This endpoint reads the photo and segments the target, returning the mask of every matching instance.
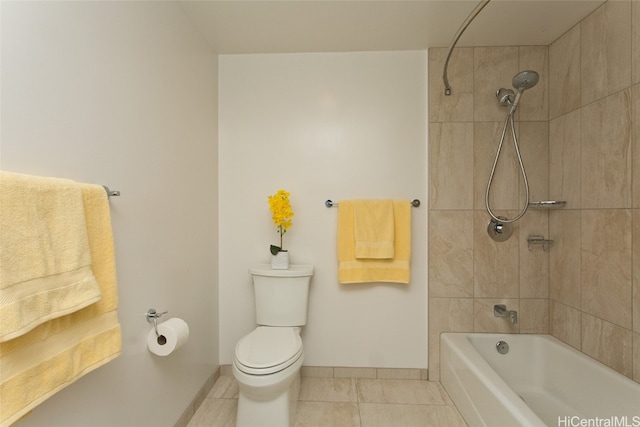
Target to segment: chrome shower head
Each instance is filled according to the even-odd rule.
[[[517,89],[517,93],[513,102],[510,108],[509,114],[513,114],[516,110],[523,92],[528,89],[532,88],[538,83],[539,79],[539,74],[535,71],[530,70],[526,70],[519,73],[513,77],[512,81],[512,85]]]
[[[539,79],[539,74],[535,71],[530,70],[526,70],[519,73],[513,77],[512,82],[513,87],[519,91],[523,91],[529,89],[533,87],[538,83]]]

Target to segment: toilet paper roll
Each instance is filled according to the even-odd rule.
[[[189,336],[189,328],[186,322],[179,318],[172,318],[162,323],[158,324],[157,329],[160,336],[157,336],[154,328],[151,329],[147,338],[147,343],[149,351],[159,356],[167,356],[183,345],[187,340]]]

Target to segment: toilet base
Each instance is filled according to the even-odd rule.
[[[253,400],[242,393],[239,393],[236,423],[236,427],[294,427],[296,414],[300,383],[300,374],[298,373],[291,385],[286,391],[278,396],[274,400],[266,401],[259,401]]]
[[[238,404],[236,422],[236,427],[294,427],[300,388],[300,368],[304,357],[300,357],[295,363],[284,370],[274,374],[263,376],[252,376],[239,371],[235,364],[232,367],[233,374],[238,383],[239,389]]]

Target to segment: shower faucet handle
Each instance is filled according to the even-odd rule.
[[[495,305],[494,306],[494,316],[497,317],[504,317],[508,315],[507,313],[508,313],[506,306],[507,305],[501,304],[497,304]]]
[[[487,224],[487,232],[492,239],[497,242],[503,242],[509,239],[513,232],[513,225],[508,222],[501,222],[491,219]],[[497,218],[501,220],[505,220],[507,219],[501,216]]]
[[[508,310],[505,304],[497,304],[493,306],[494,310],[494,317],[508,317],[509,321],[514,325],[518,323],[517,311],[513,310]]]

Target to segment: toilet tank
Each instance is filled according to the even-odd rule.
[[[290,265],[288,270],[272,270],[269,264],[261,264],[250,268],[249,271],[252,276],[254,286],[256,309],[256,321],[258,325],[273,326],[300,326],[305,325],[307,321],[308,301],[310,280],[314,270],[312,265]]]

